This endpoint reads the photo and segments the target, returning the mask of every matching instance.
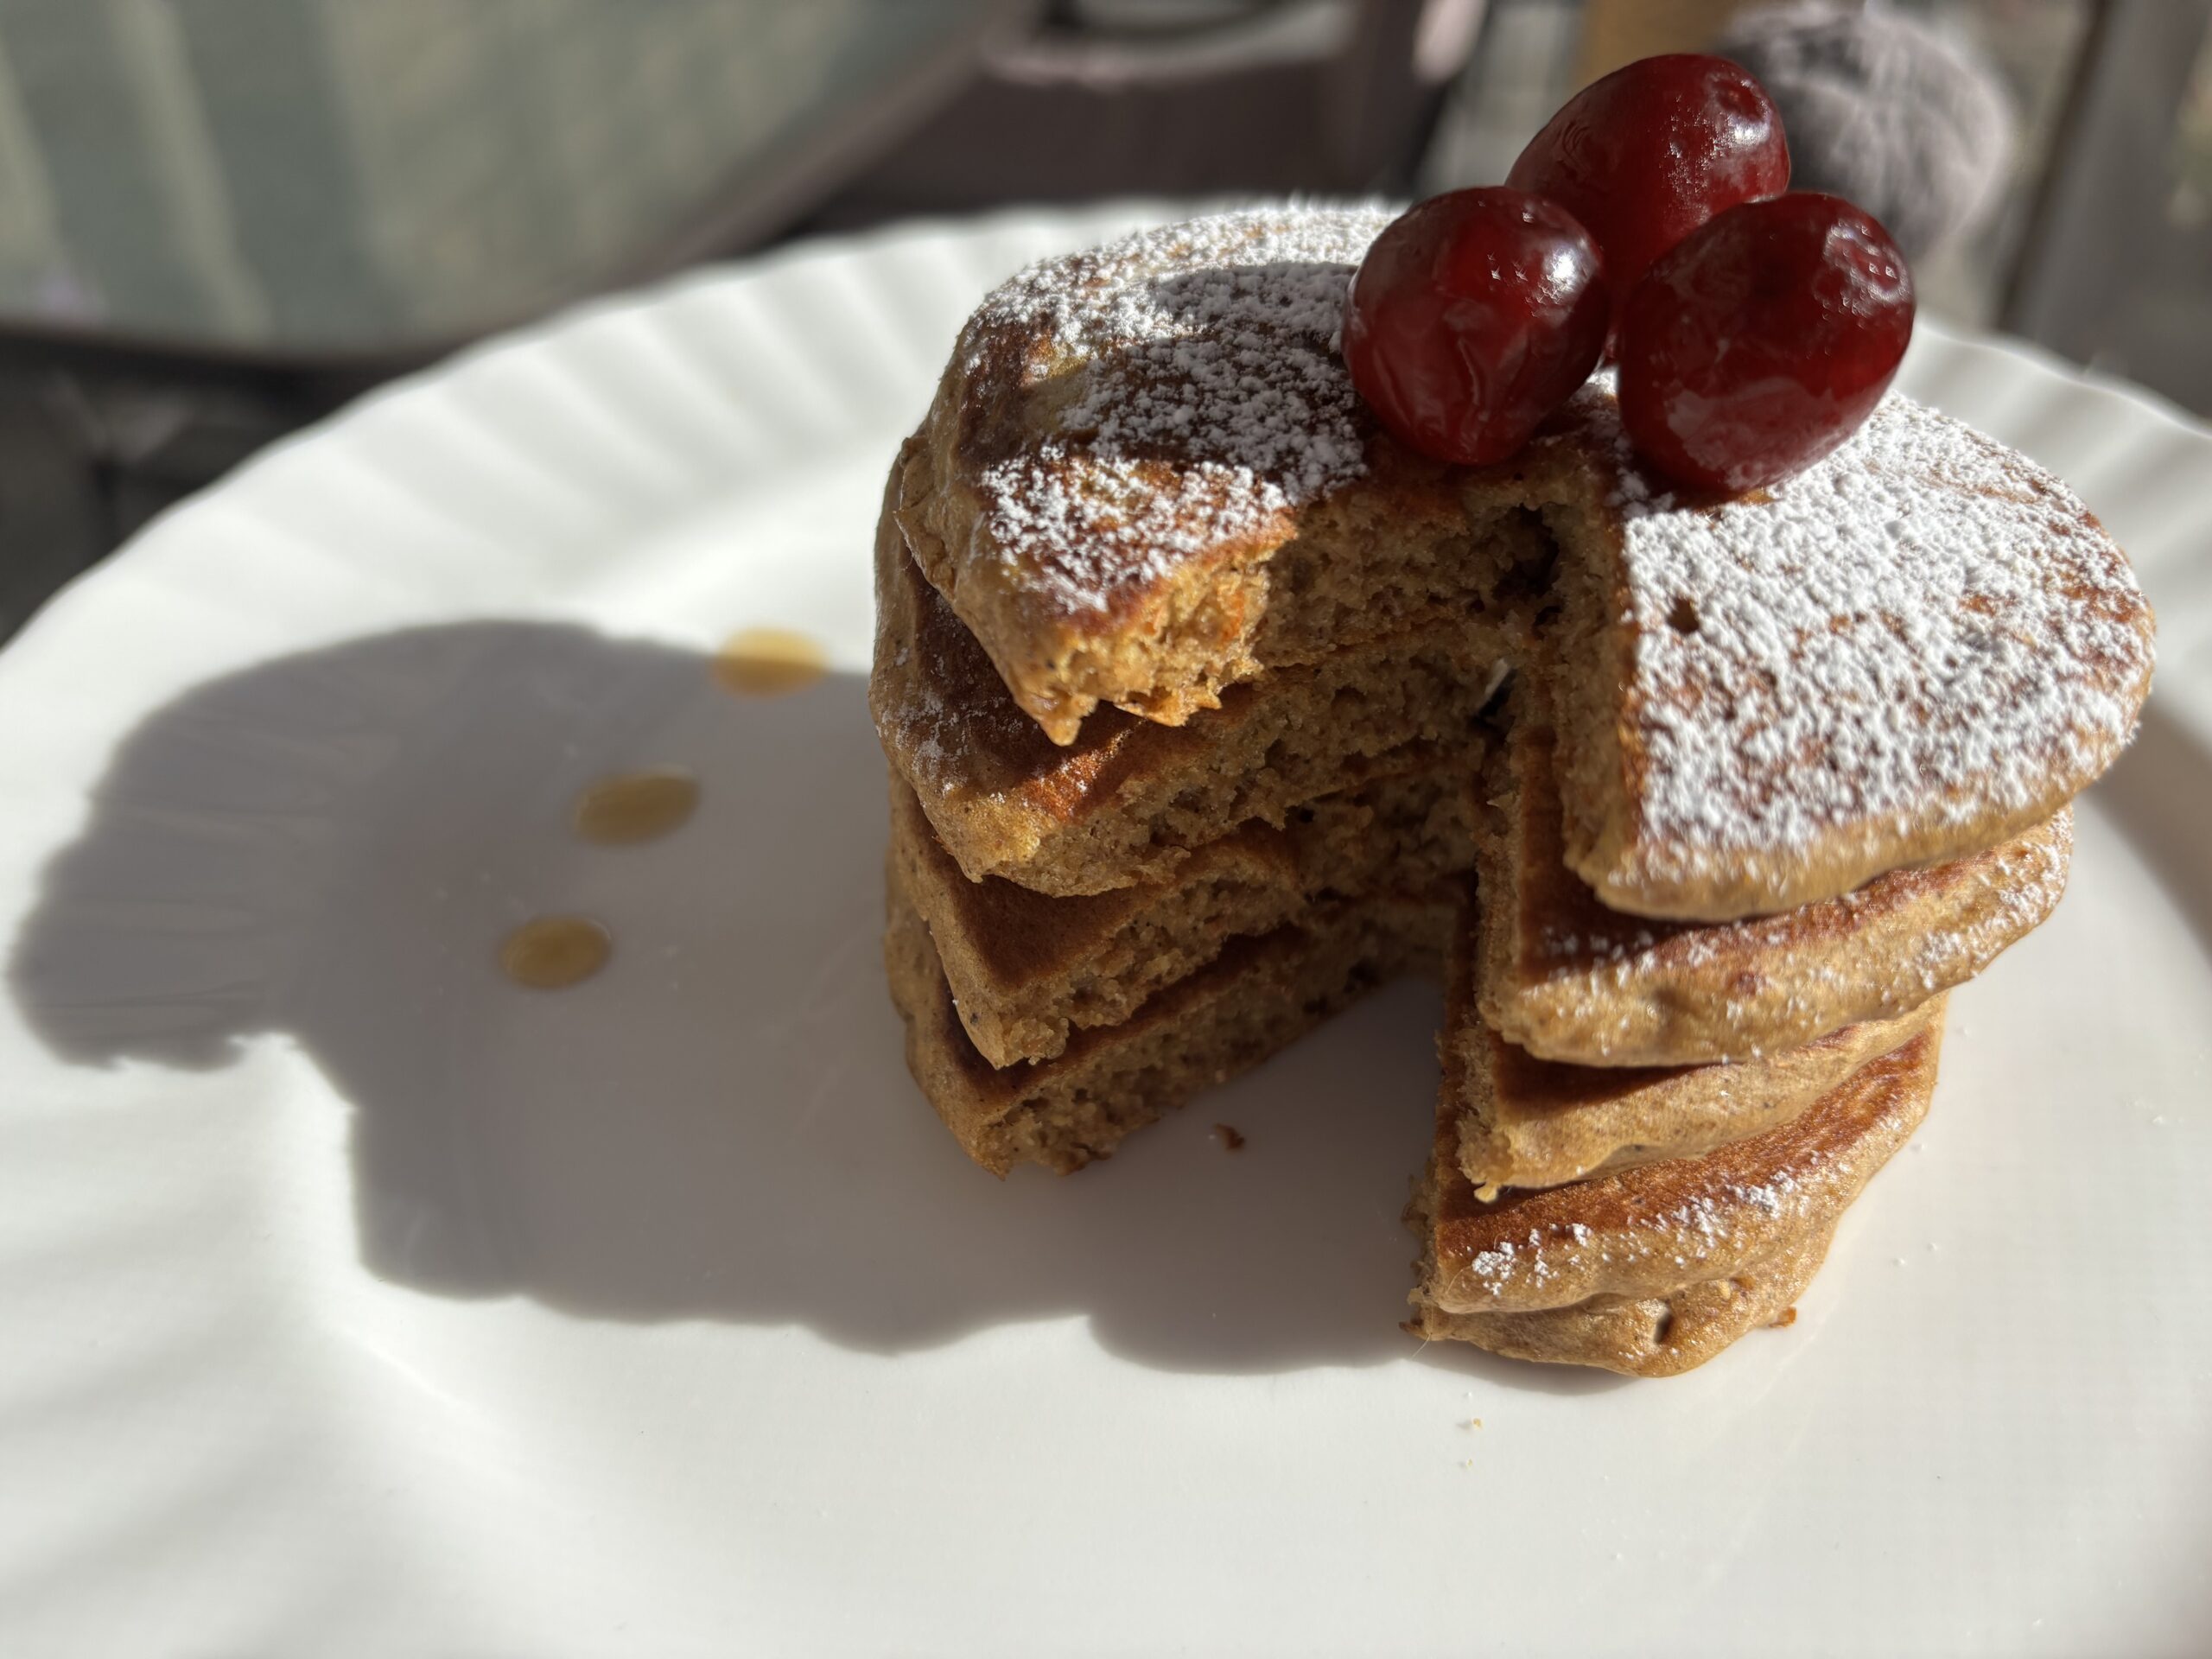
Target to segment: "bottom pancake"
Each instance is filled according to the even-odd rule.
[[[1669,1376],[1700,1366],[1751,1330],[1788,1321],[1794,1304],[1821,1266],[1833,1236],[1833,1227],[1819,1230],[1799,1246],[1758,1263],[1661,1295],[1636,1298],[1601,1294],[1570,1306],[1516,1313],[1451,1313],[1420,1304],[1405,1329],[1427,1339],[1460,1340],[1507,1357],[1545,1363],[1579,1364],[1643,1377]]]
[[[1257,1065],[1364,994],[1405,972],[1436,968],[1453,912],[1447,902],[1387,898],[1314,906],[1295,925],[1234,940],[1208,965],[1161,989],[1119,1025],[1078,1031],[1054,1059],[994,1069],[976,1050],[962,1024],[928,931],[900,886],[893,866],[885,953],[893,1001],[906,1023],[907,1065],[933,1107],[974,1161],[1001,1177],[1017,1162],[1035,1162],[1067,1173],[1110,1153],[1122,1139],[1201,1091]]]
[[[1459,1166],[1459,1118],[1449,1103],[1440,1105],[1429,1163],[1407,1218],[1423,1244],[1413,1328],[1533,1358],[1554,1357],[1643,1375],[1665,1375],[1701,1363],[1745,1330],[1780,1313],[1810,1276],[1837,1219],[1923,1119],[1934,1089],[1942,1031],[1940,1017],[1893,1052],[1872,1060],[1782,1126],[1702,1156],[1649,1164],[1561,1187],[1510,1190],[1485,1203]]]

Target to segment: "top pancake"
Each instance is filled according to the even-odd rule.
[[[2152,671],[2152,618],[2122,553],[2062,483],[1972,430],[1895,396],[1837,453],[1768,491],[1722,503],[1670,496],[1629,454],[1609,388],[1593,382],[1523,454],[1493,468],[1462,472],[1413,458],[1376,431],[1335,350],[1345,281],[1388,215],[1374,210],[1281,207],[1173,226],[1028,269],[994,294],[970,321],[896,482],[896,515],[922,572],[977,641],[1020,709],[1060,743],[1101,701],[1172,725],[1273,664],[1314,659],[1368,624],[1389,632],[1459,606],[1535,611],[1544,572],[1510,543],[1538,518],[1560,544],[1557,583],[1568,607],[1548,665],[1561,739],[1569,862],[1614,909],[1714,921],[1789,908],[1844,893],[1884,871],[1977,852],[2049,817],[2107,765],[2129,736]],[[1452,578],[1452,513],[1471,564]]]
[[[1560,742],[1568,862],[1611,908],[1669,918],[1719,921],[1831,899],[1884,873],[1980,852],[2048,819],[2107,767],[2130,738],[2152,672],[2153,620],[2124,555],[2069,490],[2026,460],[1960,423],[1892,394],[1844,447],[1768,490],[1717,503],[1669,496],[1636,468],[1609,388],[1593,382],[1565,410],[1563,433],[1537,446],[1570,452],[1590,481],[1547,515],[1564,543],[1559,568],[1567,613],[1551,679]]]
[[[1336,351],[1338,318],[1356,263],[1391,215],[1380,210],[1275,208],[1156,229],[1024,270],[990,296],[965,327],[929,414],[894,477],[895,515],[921,569],[980,644],[1018,705],[1058,744],[1075,741],[1082,719],[1102,702],[1175,726],[1239,680],[1487,607],[1521,558],[1540,563],[1546,550],[1533,518],[1471,529],[1455,469],[1409,453],[1382,435],[1352,390]]]

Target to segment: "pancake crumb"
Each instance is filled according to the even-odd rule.
[[[1773,1322],[1771,1328],[1781,1329],[1787,1328],[1796,1324],[1798,1315],[1798,1311],[1795,1305],[1785,1308]]]
[[[1233,1153],[1242,1149],[1247,1141],[1243,1134],[1235,1128],[1224,1123],[1217,1123],[1213,1126],[1213,1132],[1224,1150]]]

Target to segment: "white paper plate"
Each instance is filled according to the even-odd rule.
[[[2212,1616],[2212,1237],[2201,1198],[2212,1144],[2212,441],[2133,396],[2001,345],[1922,333],[1907,382],[2065,473],[2133,550],[2163,614],[2161,680],[2144,740],[2083,810],[2075,887],[2056,919],[1957,997],[1936,1113],[1851,1217],[1799,1319],[1678,1382],[1635,1384],[1414,1344],[1395,1328],[1411,1252],[1397,1212],[1427,1135],[1435,995],[1403,984],[1080,1178],[992,1180],[965,1163],[906,1078],[876,955],[884,783],[861,690],[870,627],[866,550],[881,474],[976,296],[1026,258],[1119,228],[1128,210],[924,226],[791,253],[585,310],[368,400],[160,522],[0,656],[0,1649],[50,1651],[1320,1652],[2201,1651]],[[610,851],[567,833],[571,798],[602,772],[656,762],[701,774],[702,812],[671,840]],[[551,910],[600,917],[618,941],[608,971],[566,994],[521,992],[493,969],[504,931]],[[774,701],[718,690],[702,654],[751,625],[803,630],[829,652],[830,679]]]

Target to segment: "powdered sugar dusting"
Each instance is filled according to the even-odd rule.
[[[1853,830],[1870,839],[1933,823],[1962,826],[2050,801],[2054,779],[2086,784],[2129,737],[2152,652],[2142,597],[2126,563],[2064,486],[1964,425],[1893,395],[1837,453],[1758,497],[1713,506],[1686,505],[1664,494],[1635,467],[1606,390],[1593,385],[1577,404],[1594,451],[1612,458],[1636,647],[1630,706],[1649,757],[1640,807],[1651,874],[1665,880],[1731,868],[1746,852],[1791,855]]]
[[[1041,438],[1031,432],[979,469],[987,537],[1037,592],[1070,612],[1107,611],[1120,591],[1149,584],[1192,556],[1250,537],[1287,534],[1287,514],[1357,478],[1365,468],[1360,408],[1337,350],[1344,296],[1360,257],[1392,215],[1383,209],[1285,207],[1234,213],[1140,232],[1093,251],[1033,264],[993,293],[971,321],[959,347],[972,379],[1012,372],[1055,410]]]

